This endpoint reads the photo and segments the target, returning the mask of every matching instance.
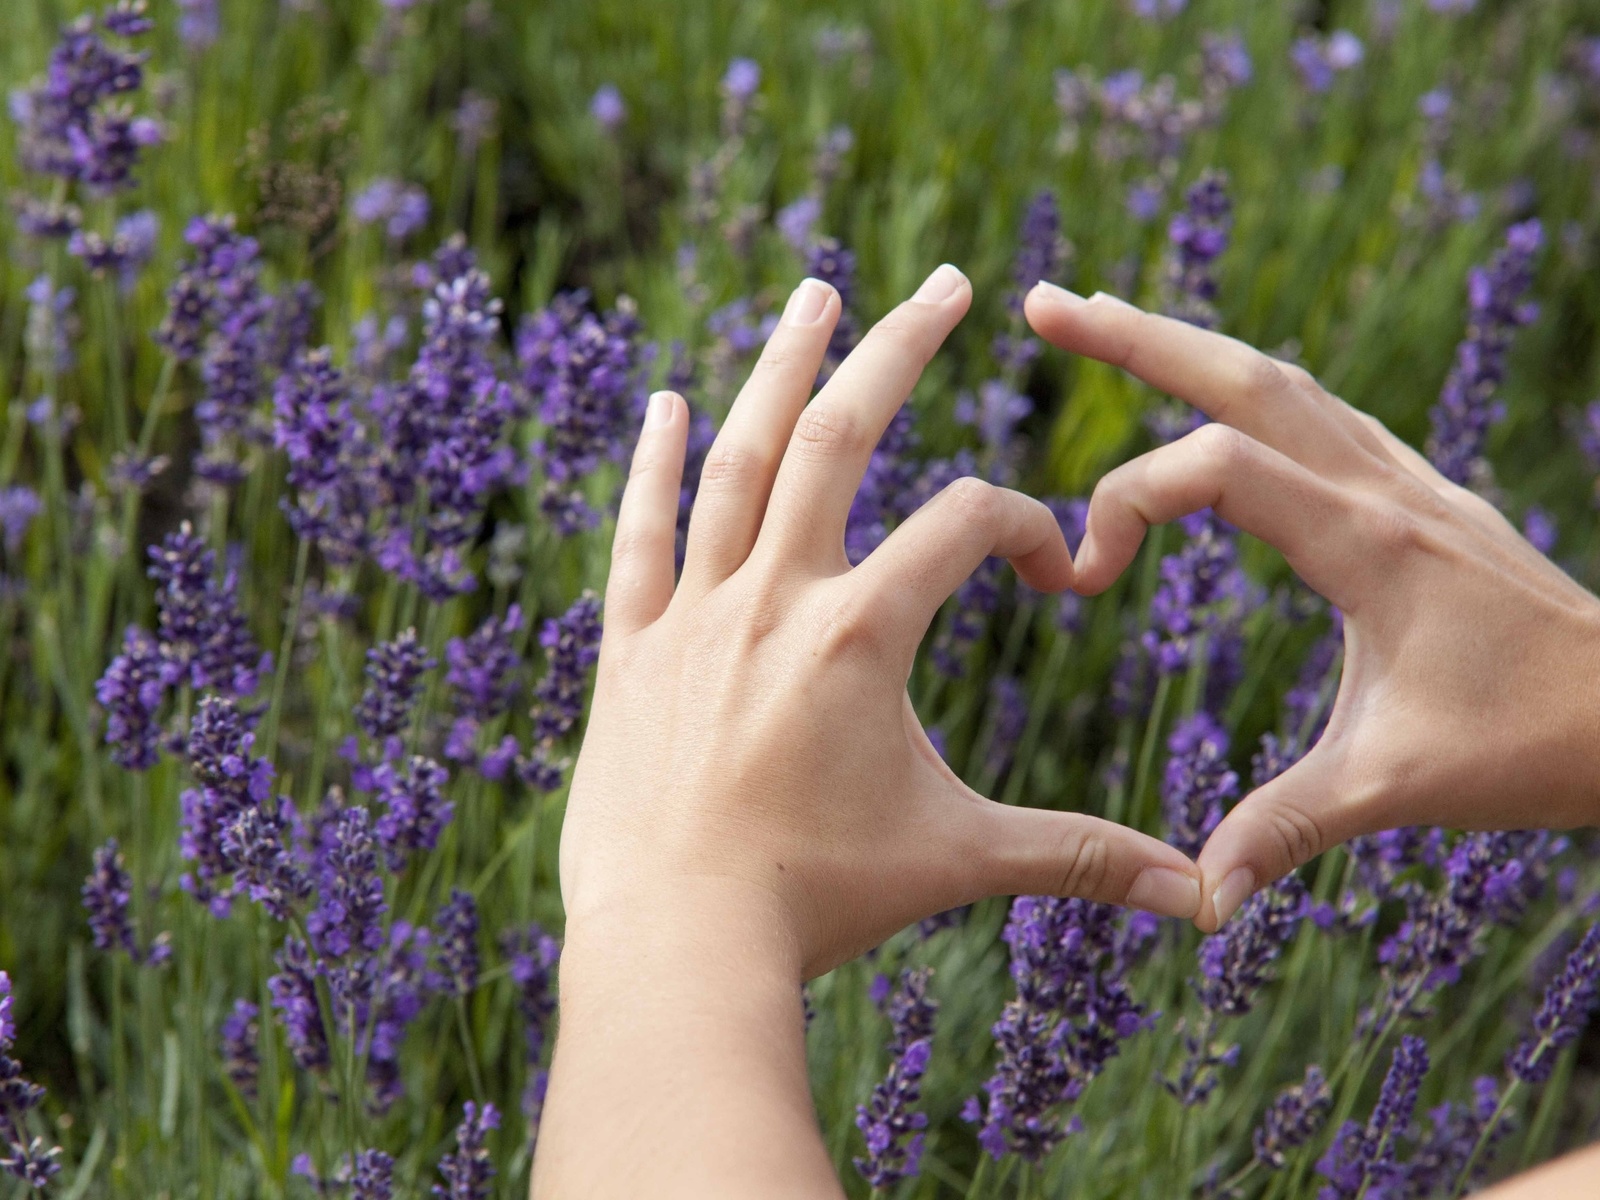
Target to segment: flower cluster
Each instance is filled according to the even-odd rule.
[[[1511,227],[1504,246],[1487,267],[1474,268],[1468,279],[1469,317],[1467,335],[1458,345],[1455,362],[1435,407],[1430,411],[1431,431],[1427,447],[1428,457],[1447,479],[1462,485],[1481,480],[1487,470],[1484,457],[1488,432],[1504,416],[1504,405],[1495,398],[1506,370],[1506,360],[1516,329],[1534,321],[1539,308],[1525,297],[1533,282],[1534,260],[1543,242],[1542,225],[1535,219]]]
[[[929,1063],[937,1002],[927,996],[931,968],[903,972],[897,989],[886,1003],[892,1031],[888,1047],[890,1066],[884,1079],[875,1086],[867,1104],[857,1106],[856,1123],[865,1140],[868,1155],[854,1159],[856,1168],[875,1190],[918,1174],[928,1116],[916,1108],[921,1098],[921,1081]]]
[[[537,416],[545,430],[532,450],[546,477],[541,507],[558,532],[566,537],[596,525],[599,515],[582,493],[581,484],[604,463],[619,461],[630,444],[643,406],[642,370],[645,360],[639,342],[639,324],[631,302],[624,300],[606,314],[590,310],[587,292],[561,293],[545,308],[525,319],[517,334],[516,351],[523,386],[534,401]]]
[[[44,1098],[44,1089],[22,1077],[22,1065],[10,1056],[16,1037],[12,983],[8,974],[0,970],[0,1167],[34,1189],[43,1189],[59,1171],[59,1148],[46,1148],[41,1138],[28,1136],[27,1114],[38,1106]]]
[[[572,730],[581,716],[589,669],[597,661],[602,630],[600,599],[587,591],[559,617],[546,620],[538,639],[547,656],[546,672],[536,686],[533,711],[534,744],[530,751],[517,757],[517,775],[530,786],[550,791],[559,786],[565,766],[556,754],[559,743]]]
[[[112,839],[95,851],[92,871],[81,890],[95,947],[103,951],[122,951],[135,963],[159,966],[171,957],[170,937],[166,934],[159,935],[147,949],[141,949],[136,938],[130,909],[133,887],[117,839]]]
[[[82,15],[64,28],[43,80],[11,95],[11,113],[19,129],[18,158],[27,169],[77,182],[96,195],[130,187],[141,150],[162,140],[162,128],[155,120],[135,115],[127,104],[117,99],[138,91],[144,83],[144,54],[109,46],[100,33],[126,39],[142,36],[152,28],[141,3],[118,3],[102,14],[98,31],[93,17]]]
[[[984,1098],[971,1097],[962,1111],[964,1119],[979,1125],[978,1139],[985,1151],[998,1160],[1008,1150],[1037,1163],[1080,1124],[1062,1113],[1130,1037],[1154,1024],[1143,1006],[1132,997],[1125,976],[1128,963],[1119,946],[1115,909],[1089,901],[1025,895],[1014,900],[1003,938],[1011,952],[1010,972],[1017,991],[992,1030],[999,1056],[993,1075],[983,1086]]]
[[[1169,757],[1163,778],[1161,796],[1167,826],[1166,841],[1194,858],[1223,817],[1224,809],[1239,797],[1239,779],[1228,763],[1229,736],[1222,726],[1208,713],[1201,711],[1178,721],[1168,739]]]
[[[1322,1131],[1332,1104],[1332,1092],[1320,1067],[1313,1065],[1307,1068],[1302,1082],[1285,1088],[1267,1110],[1252,1139],[1256,1160],[1268,1169],[1282,1169],[1290,1153],[1307,1144]]]
[[[433,1185],[432,1194],[442,1200],[489,1200],[495,1173],[487,1145],[490,1134],[500,1126],[500,1115],[494,1104],[467,1101],[464,1106],[464,1116],[456,1131],[457,1150],[443,1158],[438,1167],[444,1182]]]
[[[525,927],[507,931],[501,935],[500,946],[516,989],[518,1008],[523,1021],[528,1078],[523,1095],[523,1111],[532,1136],[536,1137],[548,1081],[548,1072],[541,1066],[551,1020],[557,1010],[553,974],[560,957],[560,942],[535,923]]]
[[[1547,986],[1533,1021],[1533,1033],[1525,1037],[1507,1058],[1507,1070],[1516,1078],[1528,1084],[1542,1083],[1550,1076],[1558,1052],[1579,1036],[1600,1001],[1600,925],[1592,925],[1568,957],[1561,971]]]

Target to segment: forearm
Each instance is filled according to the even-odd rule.
[[[561,1024],[534,1171],[533,1196],[546,1197],[835,1197],[841,1192],[820,1138],[807,1078],[798,953],[767,894],[756,888],[719,884],[675,891],[659,902],[611,906],[571,918],[561,969]]]
[[[1484,1194],[1484,1200],[1589,1200],[1596,1194],[1595,1180],[1600,1177],[1600,1144],[1575,1153],[1508,1181]]]

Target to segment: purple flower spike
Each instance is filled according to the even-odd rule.
[[[59,1171],[60,1148],[47,1148],[41,1139],[28,1137],[27,1114],[40,1105],[46,1090],[22,1077],[23,1064],[10,1057],[16,1035],[12,983],[8,974],[0,970],[0,1170],[5,1170],[33,1189],[43,1189]]]
[[[1422,1038],[1407,1036],[1396,1050],[1373,1111],[1365,1127],[1349,1120],[1339,1129],[1327,1153],[1317,1162],[1317,1172],[1330,1181],[1318,1192],[1319,1200],[1351,1200],[1370,1195],[1404,1194],[1405,1168],[1396,1161],[1397,1144],[1411,1128],[1420,1082],[1430,1066],[1426,1045]]]
[[[1213,266],[1229,244],[1232,219],[1232,205],[1226,189],[1226,177],[1219,172],[1207,172],[1186,194],[1185,208],[1172,217],[1168,230],[1172,253],[1169,269],[1169,283],[1173,296],[1169,311],[1172,315],[1204,328],[1215,328],[1218,320],[1214,304],[1218,289]]]
[[[501,937],[502,953],[508,961],[511,978],[516,985],[518,1007],[523,1019],[528,1075],[522,1105],[532,1139],[536,1138],[548,1073],[541,1066],[551,1018],[556,1013],[557,1003],[553,974],[560,955],[560,943],[535,923],[524,928],[506,931]]]
[[[378,1150],[366,1150],[357,1154],[350,1183],[350,1200],[392,1200],[394,1193],[393,1173],[394,1161],[390,1155]]]
[[[487,1145],[490,1133],[499,1128],[500,1116],[494,1104],[485,1103],[481,1107],[471,1100],[464,1104],[464,1116],[456,1131],[457,1150],[440,1161],[439,1170],[444,1182],[432,1186],[432,1194],[442,1200],[490,1200],[495,1172]]]
[[[1561,971],[1548,985],[1533,1021],[1533,1033],[1523,1039],[1507,1058],[1507,1068],[1512,1075],[1527,1084],[1540,1084],[1549,1078],[1561,1049],[1575,1040],[1583,1030],[1600,1001],[1600,925],[1593,925],[1568,957]]]
[[[1239,778],[1226,761],[1230,738],[1215,718],[1202,711],[1179,721],[1168,739],[1169,756],[1161,791],[1168,832],[1165,840],[1191,857],[1197,856],[1206,839],[1222,819],[1224,809],[1239,798]]]
[[[186,521],[158,547],[151,547],[149,575],[156,585],[157,633],[163,658],[181,673],[173,680],[184,679],[196,689],[208,688],[227,696],[245,696],[255,691],[259,677],[271,669],[271,656],[262,653],[250,633],[237,601],[238,575],[231,567],[218,579],[215,554]]]
[[[96,697],[107,716],[105,738],[114,762],[127,769],[141,771],[155,766],[159,758],[161,730],[158,714],[170,686],[175,682],[179,671],[148,632],[131,625],[125,633],[122,653],[114,658],[96,685]]]
[[[239,998],[221,1025],[221,1046],[224,1072],[245,1099],[252,1102],[256,1097],[260,1065],[259,1056],[259,1009],[257,1004]]]
[[[1495,398],[1506,371],[1506,360],[1517,329],[1534,321],[1538,306],[1524,298],[1533,285],[1535,258],[1543,243],[1542,225],[1535,219],[1511,227],[1504,246],[1487,267],[1474,267],[1468,279],[1469,314],[1467,335],[1458,345],[1454,366],[1430,415],[1432,428],[1427,447],[1428,458],[1450,481],[1464,485],[1486,479],[1489,468],[1484,458],[1489,430],[1504,417],[1504,405]]]
[[[915,1110],[921,1099],[921,1083],[930,1059],[934,1017],[938,1004],[926,995],[932,968],[902,972],[900,984],[887,1002],[892,1034],[888,1045],[890,1064],[886,1077],[875,1086],[868,1103],[857,1107],[856,1124],[865,1139],[867,1156],[854,1158],[854,1165],[871,1187],[877,1190],[918,1174],[928,1114]]]
[[[422,676],[436,664],[419,641],[415,629],[406,629],[393,640],[373,646],[367,653],[366,677],[367,685],[355,709],[356,723],[373,743],[381,747],[406,729],[420,693]]]
[[[512,604],[503,618],[490,617],[468,637],[451,639],[446,645],[445,658],[447,666],[446,681],[454,690],[460,713],[478,722],[490,721],[508,711],[515,701],[519,689],[521,662],[516,650],[516,636],[522,627],[522,612],[518,605]]]
[[[627,113],[626,106],[620,91],[614,84],[606,83],[598,88],[591,99],[589,109],[591,117],[608,133],[614,133],[625,121]]]
[[[295,1062],[301,1069],[313,1072],[325,1071],[331,1062],[328,1034],[321,1016],[315,982],[316,970],[308,948],[298,938],[288,938],[275,959],[280,971],[268,979],[268,988],[284,1029],[286,1042]]]
[[[996,1160],[1009,1150],[1036,1164],[1081,1126],[1076,1117],[1067,1118],[1060,1109],[1074,1101],[1127,1039],[1154,1024],[1143,1006],[1133,999],[1124,976],[1131,960],[1118,934],[1114,907],[1077,899],[1030,896],[1016,898],[1003,937],[1009,947],[1016,992],[992,1030],[1000,1056],[993,1075],[983,1086],[984,1097],[969,1098],[962,1118],[979,1125],[978,1142]]]
[[[368,547],[368,526],[373,507],[375,457],[365,429],[355,413],[344,376],[332,365],[330,352],[325,348],[300,355],[278,379],[274,394],[274,443],[285,451],[288,462],[287,481],[296,493],[292,504],[287,498],[281,503],[297,536],[313,540],[332,564],[347,565],[355,562]]]
[[[168,960],[171,952],[167,934],[160,935],[145,952],[137,943],[130,913],[133,886],[116,839],[111,839],[93,854],[93,870],[82,887],[82,895],[95,946],[102,951],[123,951],[136,964],[160,965]]]
[[[477,988],[480,962],[478,946],[479,918],[475,899],[471,893],[453,888],[449,899],[440,909],[435,920],[435,942],[438,971],[437,989],[447,995],[465,997]]]
[[[377,951],[384,945],[382,920],[388,908],[378,870],[378,860],[368,811],[360,805],[341,807],[321,827],[316,850],[317,906],[305,921],[316,953],[325,961],[336,961]]]
[[[1256,1160],[1269,1169],[1282,1169],[1289,1153],[1308,1143],[1321,1132],[1332,1105],[1332,1092],[1321,1069],[1314,1065],[1307,1068],[1303,1081],[1283,1090],[1268,1109],[1253,1136]]]
[[[376,822],[375,831],[391,870],[400,871],[408,852],[433,850],[446,825],[453,819],[453,804],[444,794],[450,776],[444,767],[424,756],[411,756],[401,764],[385,761],[369,773],[372,789],[385,810]]]

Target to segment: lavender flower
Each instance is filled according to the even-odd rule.
[[[286,497],[280,502],[295,534],[313,541],[332,564],[347,565],[355,562],[366,548],[374,487],[373,454],[365,429],[356,416],[344,378],[332,364],[330,352],[325,348],[302,355],[278,379],[274,394],[274,442],[288,458],[287,482],[295,491],[293,503]]]
[[[1437,893],[1417,889],[1406,894],[1407,915],[1394,934],[1380,945],[1379,958],[1385,969],[1379,998],[1364,1020],[1368,1028],[1381,1029],[1395,1019],[1427,1015],[1430,993],[1459,979],[1462,969],[1481,952],[1486,935],[1493,924],[1510,922],[1520,916],[1542,882],[1549,854],[1563,848],[1566,842],[1544,833],[1476,833],[1463,836],[1446,859],[1444,884]]]
[[[380,567],[417,586],[430,599],[440,602],[476,586],[461,556],[478,532],[488,494],[502,483],[521,481],[523,470],[505,440],[513,421],[526,414],[510,388],[498,379],[491,352],[499,331],[501,303],[491,295],[488,277],[476,268],[464,243],[452,238],[417,275],[432,288],[423,305],[423,344],[404,384],[376,388],[371,401],[384,453],[380,469],[388,527],[374,554]]]
[[[1291,49],[1290,57],[1306,90],[1315,95],[1331,90],[1337,76],[1359,65],[1365,54],[1364,47],[1359,38],[1348,30],[1336,30],[1325,38],[1309,34],[1297,39]]]
[[[351,1181],[350,1200],[391,1200],[394,1195],[393,1171],[394,1161],[390,1155],[378,1150],[364,1150],[356,1155]]]
[[[1327,1153],[1317,1162],[1317,1171],[1330,1182],[1318,1191],[1319,1200],[1353,1200],[1362,1195],[1381,1194],[1404,1185],[1405,1171],[1396,1160],[1396,1144],[1410,1129],[1420,1083],[1430,1064],[1424,1040],[1407,1035],[1396,1050],[1373,1111],[1365,1127],[1349,1120],[1339,1129]]]
[[[780,234],[789,245],[798,252],[803,252],[811,242],[812,234],[817,222],[821,219],[823,206],[821,198],[812,194],[806,194],[778,210],[774,217],[774,224]]]
[[[1242,638],[1239,624],[1258,598],[1237,563],[1237,547],[1232,531],[1208,509],[1179,521],[1189,539],[1177,554],[1164,556],[1159,565],[1160,581],[1151,602],[1151,627],[1141,637],[1159,675],[1177,675],[1195,666],[1203,645],[1206,654],[1208,700],[1227,695],[1236,679]]]
[[[1062,236],[1059,206],[1054,192],[1044,188],[1030,202],[1024,216],[1020,233],[1018,249],[1012,268],[1013,290],[1007,295],[1006,305],[1013,318],[1021,317],[1023,302],[1030,291],[1041,281],[1049,281],[1059,276],[1066,263],[1069,248]]]
[[[613,84],[607,83],[601,85],[596,91],[590,101],[589,110],[591,116],[606,133],[614,133],[625,121],[627,113],[626,106],[619,89]]]
[[[161,965],[169,959],[171,953],[168,935],[161,934],[146,951],[139,948],[130,913],[133,886],[117,841],[113,838],[94,852],[92,871],[83,886],[81,894],[96,948],[107,952],[124,951],[135,964]]]
[[[994,1073],[983,1087],[985,1101],[973,1096],[963,1109],[963,1118],[979,1125],[979,1144],[996,1160],[1009,1149],[1036,1164],[1080,1125],[1075,1118],[1066,1121],[1058,1109],[1074,1100],[1127,1039],[1153,1023],[1129,991],[1124,976],[1128,961],[1119,951],[1115,908],[1087,901],[1052,897],[1017,897],[1003,936],[1011,951],[1011,974],[1018,992],[992,1029],[1000,1055]]]
[[[421,187],[388,177],[379,177],[353,196],[350,214],[359,225],[381,224],[389,241],[398,246],[426,225],[431,210],[427,194]]]
[[[1253,1142],[1256,1160],[1269,1169],[1281,1169],[1286,1163],[1288,1154],[1306,1144],[1321,1132],[1332,1104],[1332,1093],[1321,1069],[1313,1065],[1307,1068],[1303,1081],[1282,1090],[1263,1116],[1261,1125],[1254,1131]]]
[[[1230,739],[1219,723],[1202,710],[1179,721],[1168,739],[1169,755],[1161,791],[1168,832],[1165,840],[1193,858],[1222,819],[1225,806],[1239,799],[1239,778],[1226,762]]]
[[[149,575],[156,585],[157,630],[162,656],[182,673],[180,677],[195,688],[211,688],[225,695],[243,696],[254,692],[259,676],[271,670],[271,655],[261,653],[249,632],[237,601],[237,573],[230,567],[220,580],[216,577],[216,556],[186,521],[158,547],[151,547]]]
[[[386,1113],[403,1094],[399,1058],[407,1029],[422,1011],[429,988],[428,956],[432,945],[431,931],[397,920],[391,929],[385,952],[359,962],[359,970],[349,973],[347,987],[348,1007],[346,1016],[354,1016],[355,1027],[344,1030],[367,1056],[367,1079],[370,1090],[370,1105],[376,1113]]]
[[[502,618],[489,617],[467,638],[452,638],[446,645],[447,682],[455,691],[459,709],[466,715],[480,721],[488,721],[507,711],[514,702],[518,688],[517,674],[521,665],[515,646],[515,636],[523,626],[521,608],[513,603]]]
[[[224,1073],[247,1101],[256,1099],[260,1066],[259,1053],[259,1007],[248,1000],[237,999],[227,1017],[222,1021],[220,1038]]]
[[[528,1076],[521,1105],[532,1136],[536,1136],[549,1075],[541,1066],[550,1021],[556,1012],[557,1002],[552,976],[560,955],[560,943],[535,923],[524,928],[506,931],[499,940],[516,990],[517,1005],[523,1020]]]
[[[1474,267],[1468,279],[1469,317],[1467,335],[1458,345],[1455,363],[1434,408],[1430,410],[1432,430],[1427,447],[1428,457],[1445,477],[1463,486],[1488,472],[1484,456],[1489,429],[1504,416],[1504,405],[1494,398],[1505,373],[1506,358],[1518,327],[1531,323],[1539,312],[1536,304],[1523,299],[1533,284],[1534,259],[1543,242],[1542,225],[1535,219],[1514,226],[1508,231],[1505,246],[1486,267]]]
[[[1430,1131],[1420,1139],[1404,1169],[1406,1191],[1401,1194],[1417,1197],[1460,1194],[1469,1184],[1481,1184],[1488,1174],[1494,1148],[1511,1130],[1512,1124],[1500,1110],[1500,1097],[1494,1078],[1481,1076],[1473,1082],[1473,1097],[1470,1104],[1447,1102],[1429,1111]]]
[[[453,803],[446,798],[444,790],[449,777],[444,767],[424,756],[410,756],[401,766],[386,760],[371,771],[367,779],[385,810],[376,822],[375,831],[391,871],[402,869],[407,852],[433,850],[444,828],[453,818]]]
[[[543,786],[549,780],[555,746],[576,724],[581,716],[589,669],[598,658],[602,628],[599,598],[586,590],[561,617],[545,621],[539,640],[547,655],[547,671],[535,688],[535,704],[532,710],[535,746],[533,753],[518,763],[519,774],[533,786]]]
[[[96,698],[106,713],[105,739],[113,761],[126,769],[140,771],[153,767],[158,762],[161,734],[158,714],[169,686],[176,681],[177,671],[150,633],[131,625],[125,633],[122,653],[114,658],[96,684]]]
[[[967,654],[987,628],[987,619],[999,606],[999,561],[988,557],[958,589],[954,596],[954,608],[945,627],[936,637],[931,652],[931,660],[936,671],[947,678],[956,679],[965,676]]]
[[[1028,695],[1021,682],[1013,676],[997,676],[990,685],[991,724],[988,745],[983,766],[986,777],[997,777],[1010,766],[1018,742],[1026,729],[1028,718]]]
[[[61,374],[70,370],[74,364],[73,344],[79,334],[79,324],[73,310],[76,297],[76,291],[69,287],[56,288],[48,275],[41,274],[33,280],[24,293],[29,304],[24,335],[24,344],[30,358],[39,369]],[[62,419],[47,406],[45,411],[48,418]]]
[[[1194,987],[1206,1015],[1194,1031],[1185,1035],[1186,1058],[1176,1079],[1161,1081],[1186,1106],[1204,1102],[1217,1085],[1219,1068],[1235,1064],[1241,1047],[1214,1045],[1213,1038],[1218,1022],[1249,1014],[1262,988],[1273,978],[1275,964],[1310,912],[1310,898],[1303,884],[1292,875],[1254,894],[1233,920],[1218,933],[1203,939],[1198,956],[1200,975]]]
[[[1559,538],[1559,530],[1554,517],[1549,511],[1537,505],[1530,505],[1524,514],[1523,525],[1523,535],[1532,546],[1542,554],[1548,556],[1552,554]]]
[[[43,79],[11,95],[11,113],[19,132],[18,155],[24,168],[79,183],[95,194],[107,194],[133,185],[132,173],[142,150],[162,139],[161,125],[148,118],[138,117],[118,98],[140,90],[144,82],[143,54],[112,48],[96,32],[93,19],[85,14],[63,28]],[[119,6],[108,12],[101,25],[112,36],[133,37],[149,30],[141,8]]]
[[[464,1104],[464,1116],[456,1131],[457,1149],[453,1154],[447,1154],[438,1165],[444,1183],[432,1186],[432,1194],[442,1200],[489,1200],[492,1180],[495,1173],[487,1145],[490,1133],[499,1128],[500,1114],[493,1104],[485,1103],[480,1107],[471,1100]]]
[[[275,959],[279,971],[268,979],[268,988],[284,1029],[286,1043],[296,1064],[303,1070],[314,1072],[326,1071],[331,1061],[327,1030],[321,1017],[315,985],[315,968],[306,944],[296,938],[288,938]]]
[[[639,324],[630,301],[621,302],[615,310],[601,315],[587,309],[587,292],[559,294],[547,307],[524,321],[518,333],[516,350],[524,387],[537,400],[537,414],[544,427],[544,437],[532,449],[547,478],[542,507],[564,537],[593,526],[599,518],[579,491],[581,482],[605,462],[620,460],[632,438],[644,398],[640,375],[643,359],[638,343]]]
[[[1228,247],[1232,217],[1232,205],[1226,189],[1226,177],[1217,172],[1208,172],[1186,192],[1186,208],[1173,216],[1167,231],[1173,254],[1168,270],[1173,299],[1169,307],[1170,314],[1204,328],[1215,328],[1218,319],[1214,303],[1218,288],[1213,269],[1215,262]]]
[[[352,956],[376,952],[384,946],[382,919],[388,910],[368,811],[358,804],[339,808],[320,828],[315,857],[318,903],[305,922],[314,949],[322,960],[336,962]]]
[[[407,628],[391,641],[377,644],[367,651],[366,671],[367,685],[355,709],[356,723],[374,743],[381,745],[398,736],[407,726],[420,693],[422,676],[436,664],[418,638],[414,628]]]
[[[179,33],[182,40],[189,49],[199,52],[216,43],[220,33],[220,22],[217,0],[175,0],[180,13]]]
[[[806,251],[805,274],[830,285],[840,294],[841,312],[830,339],[817,382],[821,387],[853,349],[859,334],[852,311],[855,299],[855,255],[834,238],[820,238]]]
[[[932,968],[903,972],[898,989],[888,999],[887,1010],[891,1025],[891,1036],[887,1047],[891,1062],[885,1078],[875,1086],[867,1104],[857,1106],[856,1123],[866,1142],[867,1156],[854,1158],[854,1165],[871,1187],[877,1190],[918,1174],[928,1114],[915,1110],[921,1098],[921,1082],[929,1062],[936,1002],[926,995]]]
[[[150,210],[141,210],[118,220],[110,239],[91,231],[78,230],[69,237],[68,252],[81,260],[91,274],[97,277],[116,276],[123,291],[131,289],[139,272],[152,258],[159,229],[159,219]]]
[[[464,998],[477,988],[480,961],[477,943],[479,920],[476,902],[472,893],[453,888],[449,900],[440,908],[435,920],[436,950],[439,973],[437,988],[445,994]]]
[[[1533,1021],[1533,1033],[1524,1038],[1507,1058],[1507,1069],[1513,1077],[1532,1086],[1548,1080],[1560,1050],[1578,1038],[1600,1001],[1600,925],[1592,925],[1569,955],[1561,971],[1547,986]]]
[[[43,1189],[59,1170],[59,1148],[46,1148],[41,1138],[28,1138],[26,1125],[28,1113],[43,1101],[45,1090],[23,1078],[21,1063],[10,1057],[16,1034],[12,985],[9,975],[0,970],[0,1168],[12,1174],[34,1189]]]

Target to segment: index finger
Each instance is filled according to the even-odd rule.
[[[1150,313],[1102,292],[1086,299],[1052,284],[1040,283],[1026,298],[1025,313],[1035,331],[1058,347],[1120,367],[1159,390],[1191,404],[1216,421],[1235,428],[1310,468],[1352,460],[1359,449],[1346,432],[1282,370],[1275,360],[1240,341],[1179,320]]]

